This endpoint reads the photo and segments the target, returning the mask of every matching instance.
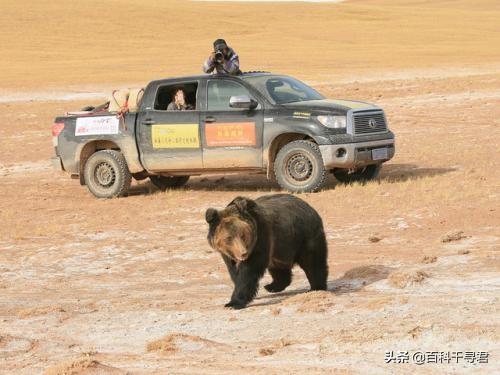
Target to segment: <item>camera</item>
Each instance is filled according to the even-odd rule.
[[[215,61],[218,63],[222,63],[224,59],[224,56],[222,51],[219,50],[215,52]]]

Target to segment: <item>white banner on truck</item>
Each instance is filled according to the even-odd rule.
[[[118,134],[119,130],[119,119],[115,116],[100,116],[98,117],[85,117],[77,118],[76,123],[75,132],[75,136],[92,135]]]

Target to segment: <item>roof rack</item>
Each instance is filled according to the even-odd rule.
[[[257,70],[253,71],[248,71],[242,72],[242,74],[246,74],[261,73],[270,73],[269,71]]]

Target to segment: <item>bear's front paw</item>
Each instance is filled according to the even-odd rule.
[[[241,302],[235,301],[231,301],[223,306],[226,308],[238,309],[242,309],[246,307],[246,304],[245,304]]]

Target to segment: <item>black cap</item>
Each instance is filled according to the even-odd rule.
[[[224,39],[218,39],[213,42],[214,50],[215,51],[217,51],[222,49],[227,48],[227,45]]]

